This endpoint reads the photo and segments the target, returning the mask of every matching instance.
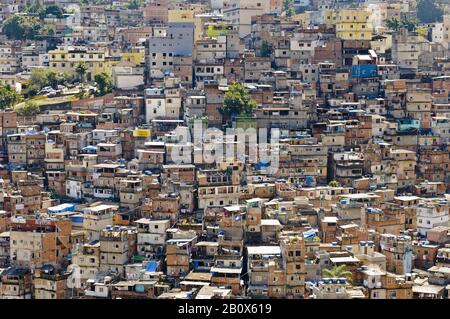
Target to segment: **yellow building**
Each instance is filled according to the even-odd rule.
[[[336,25],[338,19],[338,15],[336,11],[333,9],[324,9],[321,11],[324,23],[327,27],[332,27]]]
[[[303,12],[305,13],[301,13],[294,15],[291,17],[292,21],[299,21],[301,26],[306,28],[307,27],[311,24],[311,13],[309,12]]]
[[[175,22],[189,22],[194,23],[194,41],[202,40],[202,33],[203,25],[201,17],[195,15],[201,13],[200,8],[198,10],[194,10],[176,9],[168,10],[168,23]]]
[[[372,28],[369,22],[369,12],[362,10],[348,9],[344,9],[339,11],[336,26],[336,36],[344,40],[371,40],[372,36]]]
[[[378,54],[384,54],[389,50],[392,48],[392,36],[393,35],[385,33],[387,34],[379,35],[375,35],[372,39],[370,43],[370,47],[375,50]]]
[[[143,50],[141,51],[125,52],[121,54],[121,61],[124,62],[129,62],[135,65],[139,65],[143,62],[145,62],[145,50]]]
[[[49,51],[49,68],[58,72],[66,72],[74,75],[77,64],[81,62],[85,62],[87,66],[87,70],[85,77],[88,81],[92,81],[96,75],[104,72],[110,75],[112,66],[118,62],[107,56],[106,52],[101,50],[81,47],[68,47]]]

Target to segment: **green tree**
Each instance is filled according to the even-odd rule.
[[[86,84],[81,84],[81,86],[79,88],[79,92],[75,94],[76,98],[81,99],[88,97],[88,94],[89,92],[85,85]]]
[[[82,82],[83,84],[84,80],[84,77],[87,72],[88,68],[87,64],[84,62],[78,62],[76,66],[75,67],[75,71],[78,75],[81,83]]]
[[[385,24],[388,29],[396,31],[399,30],[400,26],[400,21],[395,17],[391,17],[393,18],[388,18],[385,22]]]
[[[241,115],[250,115],[256,107],[256,101],[251,99],[247,89],[241,84],[236,83],[229,86],[229,90],[225,94],[222,108],[220,109],[223,114],[231,117]]]
[[[1,85],[0,86],[0,109],[3,109],[11,107],[20,102],[22,98],[20,94],[19,94],[8,85],[7,86]]]
[[[30,83],[28,87],[28,94],[33,96],[37,94],[41,89],[47,86],[52,86],[51,82],[53,77],[52,75],[54,71],[48,69],[42,68],[33,68],[31,72]]]
[[[409,31],[414,31],[418,25],[419,23],[418,19],[415,17],[407,16],[403,16],[400,20],[395,17],[390,18],[385,21],[385,23],[386,27],[394,31],[398,31],[400,28],[404,28],[408,30]]]
[[[261,53],[261,57],[270,57],[273,51],[273,47],[272,46],[267,40],[263,40],[261,44],[261,50],[260,48]]]
[[[50,86],[54,89],[57,89],[58,83],[60,79],[60,78],[57,72],[53,70],[48,70],[45,75],[46,77],[46,84]]]
[[[35,18],[22,16],[16,14],[11,16],[6,19],[3,25],[3,31],[7,38],[11,40],[32,40],[40,33],[41,25],[37,22]]]
[[[417,0],[417,15],[421,22],[424,23],[431,23],[439,21],[441,21],[443,16],[443,11],[436,2],[436,0]]]
[[[142,4],[142,0],[130,0],[130,2],[128,4],[128,8],[131,9],[138,9],[140,8]]]
[[[34,96],[43,88],[50,85],[53,89],[57,89],[59,84],[67,85],[69,83],[73,82],[73,76],[66,72],[63,73],[54,71],[54,70],[43,68],[33,68],[31,72],[30,83],[28,87],[28,95]]]
[[[67,72],[61,72],[63,73],[59,73],[60,83],[64,85],[66,85],[75,81],[75,75],[71,74]]]
[[[417,27],[415,30],[418,34],[420,36],[426,39],[427,39],[428,34],[428,30],[429,31],[427,27]]]
[[[323,269],[322,272],[322,277],[327,278],[345,278],[349,280],[349,282],[352,278],[352,274],[351,272],[346,270],[346,265],[341,265],[339,266],[334,266],[330,269]]]
[[[39,0],[34,0],[25,10],[26,13],[36,13],[41,11],[42,10],[42,6]]]
[[[50,25],[45,25],[41,27],[39,31],[39,35],[48,36],[53,36],[55,34],[55,30],[54,26]]]
[[[418,25],[419,23],[418,19],[415,17],[407,16],[403,16],[400,21],[400,24],[401,26],[409,31],[414,31]]]
[[[113,91],[113,82],[111,78],[112,77],[105,73],[102,73],[100,74],[95,75],[94,80],[97,85],[98,90],[97,95],[98,95],[102,96]]]
[[[28,94],[32,96],[36,95],[43,87],[47,86],[47,77],[46,75],[47,69],[39,68],[34,68],[31,70],[31,74],[28,89]]]
[[[38,14],[41,20],[42,20],[49,15],[52,15],[57,18],[60,19],[64,17],[64,10],[60,7],[56,5],[48,5],[50,6],[42,7],[38,12]]]
[[[19,116],[33,116],[38,114],[41,113],[40,107],[34,102],[32,101],[28,101],[20,105],[18,105],[15,109],[15,110]]]
[[[329,182],[328,185],[332,187],[339,187],[339,183],[335,180],[333,180]]]
[[[284,0],[283,5],[283,10],[286,14],[287,17],[290,17],[296,14],[295,7],[294,9],[294,4],[293,0]]]
[[[66,72],[65,73],[57,72],[53,70],[47,70],[46,75],[46,85],[50,86],[54,89],[56,90],[60,84],[67,85],[72,80],[72,76]]]

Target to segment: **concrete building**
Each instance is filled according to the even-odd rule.
[[[339,11],[337,16],[336,29],[336,36],[344,40],[371,40],[372,36],[372,26],[369,22],[369,12],[363,10],[347,9],[343,9]]]

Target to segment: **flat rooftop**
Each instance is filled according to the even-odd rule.
[[[277,255],[281,254],[281,250],[280,246],[248,246],[247,249],[248,255]]]

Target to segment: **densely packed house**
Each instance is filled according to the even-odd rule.
[[[0,6],[0,299],[127,298],[193,299],[248,298],[385,299],[435,299],[450,298],[450,8],[447,1],[407,0],[373,1],[319,0],[43,0],[2,0]]]

